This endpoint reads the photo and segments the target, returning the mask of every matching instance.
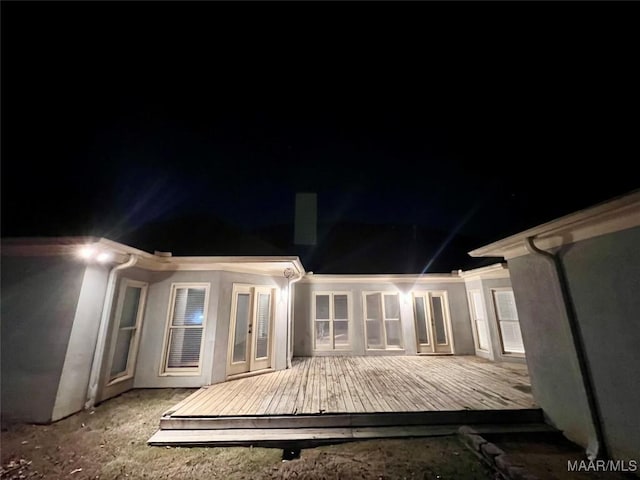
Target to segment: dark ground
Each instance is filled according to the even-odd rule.
[[[495,478],[495,473],[490,470],[455,436],[410,439],[362,441],[302,450],[300,459],[284,462],[281,449],[249,448],[165,448],[147,446],[146,441],[157,430],[161,413],[191,393],[191,389],[155,389],[131,391],[97,406],[93,411],[84,411],[50,425],[16,425],[3,428],[1,439],[2,479],[66,478],[79,479],[165,479],[209,478],[240,479],[457,479],[467,480]],[[488,439],[519,460],[532,473],[542,479],[628,479],[620,474],[584,473],[567,473],[567,460],[584,458],[583,449],[569,442],[543,436],[496,436]]]

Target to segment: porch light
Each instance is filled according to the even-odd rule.
[[[92,246],[90,245],[86,245],[82,247],[81,247],[78,252],[78,256],[86,260],[93,258],[96,253],[96,249]]]
[[[93,245],[83,245],[78,249],[77,254],[80,258],[88,262],[96,261],[100,263],[106,263],[114,259],[113,253],[107,250],[101,249]]]

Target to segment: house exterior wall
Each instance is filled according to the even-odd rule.
[[[585,350],[603,423],[604,434],[609,452],[614,458],[627,459],[636,458],[640,448],[640,414],[638,410],[640,393],[640,226],[572,244],[559,253],[563,265],[576,315],[583,338]]]
[[[474,354],[474,345],[464,283],[439,283],[414,285],[409,283],[395,284],[388,282],[372,283],[319,282],[308,283],[301,282],[295,285],[294,325],[294,355],[299,356],[330,355],[417,355],[417,346],[416,331],[411,291],[447,291],[454,350],[454,354]],[[313,292],[349,292],[351,296],[350,313],[350,326],[351,346],[350,350],[321,351],[314,350],[313,324],[314,320],[313,306]],[[381,350],[366,350],[363,293],[375,291],[399,293],[401,322],[403,338],[403,349]]]
[[[51,422],[59,385],[86,269],[83,263],[57,256],[2,256],[1,326],[2,340],[1,365],[2,383],[1,395],[3,420],[39,423]]]
[[[603,452],[618,460],[631,460],[640,450],[640,420],[637,400],[640,393],[640,356],[638,345],[640,338],[640,248],[640,189],[537,226],[469,252],[472,257],[502,257],[507,259],[520,321],[534,397],[552,423],[562,430],[566,436],[585,447],[588,453],[599,454]]]
[[[530,378],[534,397],[551,422],[570,439],[585,446],[595,441],[595,433],[580,372],[579,365],[557,276],[553,265],[546,259],[539,256],[525,255],[508,260],[511,280],[517,305]]]
[[[615,458],[630,459],[640,450],[640,420],[637,400],[640,394],[640,349],[640,326],[638,322],[640,307],[640,228],[636,227],[566,245],[557,252],[567,281],[570,298],[584,345],[584,352],[592,380],[595,398],[601,418],[604,437],[609,454]],[[564,432],[567,437],[586,447],[595,444],[596,439],[585,390],[555,269],[547,259],[532,254],[509,259],[509,266],[518,308],[532,386],[536,399],[552,423]]]
[[[133,388],[149,388],[198,387],[226,380],[227,354],[229,338],[229,328],[233,287],[234,283],[269,286],[277,289],[274,301],[273,349],[272,368],[281,369],[286,368],[286,303],[283,295],[278,295],[278,290],[284,288],[286,280],[263,275],[217,271],[176,271],[174,272],[150,272],[147,299],[135,377],[133,384]],[[173,283],[202,283],[209,283],[209,301],[204,331],[200,373],[196,375],[160,374],[171,289]]]
[[[447,290],[449,295],[450,310],[455,350],[454,353],[458,355],[474,355],[475,349],[466,294],[463,282],[459,284],[450,284],[441,288],[433,288]]]
[[[91,264],[86,268],[70,335],[65,359],[51,421],[55,421],[79,411],[84,407],[98,333],[99,325],[103,307],[108,276],[108,269],[101,265]]]

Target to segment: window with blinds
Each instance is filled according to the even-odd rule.
[[[173,284],[172,289],[170,312],[166,337],[164,373],[175,371],[180,372],[199,372],[204,327],[206,320],[206,310],[209,284]]]
[[[496,289],[493,291],[494,305],[499,326],[503,353],[525,354],[523,341],[520,329],[518,316],[513,291],[509,289],[502,290]]]

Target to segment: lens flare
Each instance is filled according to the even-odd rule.
[[[84,259],[87,260],[92,259],[96,253],[96,249],[93,247],[89,245],[84,245],[86,246],[81,247],[78,252],[79,257]]]

